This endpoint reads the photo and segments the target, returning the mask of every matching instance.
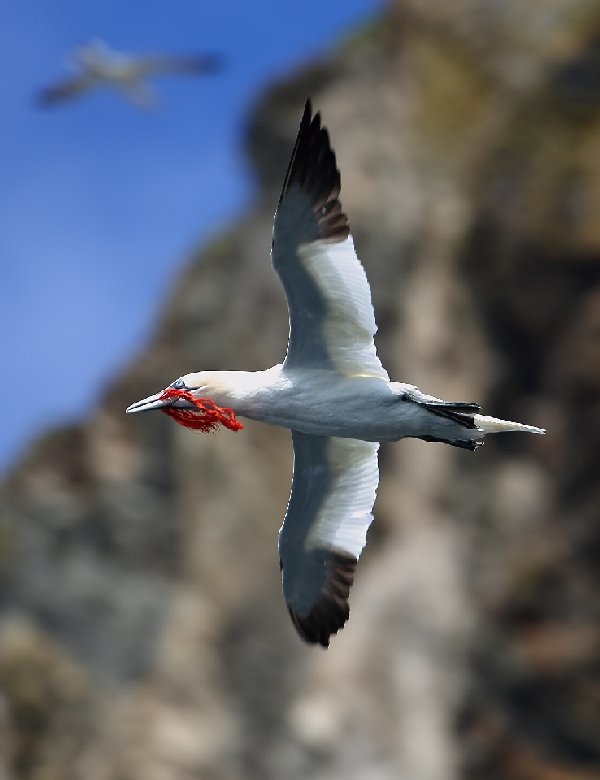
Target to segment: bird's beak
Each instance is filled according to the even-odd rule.
[[[173,406],[173,399],[169,398],[165,399],[161,398],[163,391],[160,392],[130,405],[126,410],[126,413],[132,413],[157,409]]]

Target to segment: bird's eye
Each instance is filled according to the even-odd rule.
[[[171,386],[175,389],[187,389],[187,387],[185,383],[183,378],[178,378],[177,380],[173,382]]]

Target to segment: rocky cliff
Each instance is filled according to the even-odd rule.
[[[150,345],[110,387],[90,420],[46,435],[6,480],[0,505],[0,778],[114,780],[293,778],[384,780],[589,780],[600,777],[600,722],[598,557],[600,550],[600,73],[600,4],[595,0],[541,0],[537,3],[404,0],[343,42],[331,56],[267,91],[248,120],[247,147],[259,184],[256,202],[241,221],[198,252],[166,300]],[[410,440],[381,448],[382,477],[374,524],[351,597],[352,619],[327,652],[304,646],[293,632],[280,593],[276,536],[289,493],[291,456],[288,433],[251,423],[240,434],[193,435],[157,413],[126,418],[123,408],[192,368],[265,368],[282,359],[287,335],[286,303],[267,259],[273,210],[306,95],[326,117],[342,172],[342,199],[372,287],[380,328],[377,347],[391,375],[449,399],[478,399],[491,414],[546,426],[547,437],[499,436],[475,453]]]

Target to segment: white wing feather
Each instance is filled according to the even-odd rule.
[[[331,437],[327,447],[327,464],[333,478],[328,494],[307,535],[305,548],[328,548],[345,552],[358,559],[366,543],[367,531],[373,519],[372,510],[375,500],[379,477],[378,461],[377,457],[379,444],[353,439]]]
[[[298,247],[298,258],[317,286],[326,304],[326,312],[322,330],[326,350],[336,369],[345,376],[373,376],[389,381],[389,377],[377,355],[373,337],[377,330],[369,285],[365,271],[356,254],[352,238],[350,235],[346,240],[336,243],[324,240],[318,240]]]

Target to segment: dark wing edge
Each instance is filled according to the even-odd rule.
[[[303,640],[310,644],[318,644],[328,648],[331,635],[342,629],[349,617],[349,592],[354,580],[357,559],[345,553],[319,548],[312,553],[322,561],[322,573],[323,581],[318,598],[313,607],[307,612],[301,613],[288,604],[288,610],[294,626]]]
[[[46,108],[56,106],[85,93],[93,86],[82,74],[42,88],[35,94],[35,102],[39,107]]]
[[[285,201],[288,194],[292,196],[295,189],[301,192],[308,201],[314,215],[314,234],[306,237],[307,242],[318,239],[340,242],[348,238],[350,231],[348,220],[339,200],[341,181],[335,154],[331,147],[328,131],[322,125],[319,111],[313,117],[311,102],[307,99],[289,165],[286,173],[277,211],[280,222],[285,220]]]
[[[134,61],[133,65],[139,77],[158,75],[193,75],[217,73],[223,69],[223,57],[218,54],[204,54],[202,55],[145,55]]]
[[[349,617],[349,597],[359,556],[366,542],[367,531],[373,519],[372,511],[375,500],[379,474],[377,458],[378,443],[305,434],[292,430],[294,457],[292,488],[284,521],[279,533],[279,550],[284,598],[293,624],[301,638],[308,643],[328,646],[331,635],[342,629]]]

